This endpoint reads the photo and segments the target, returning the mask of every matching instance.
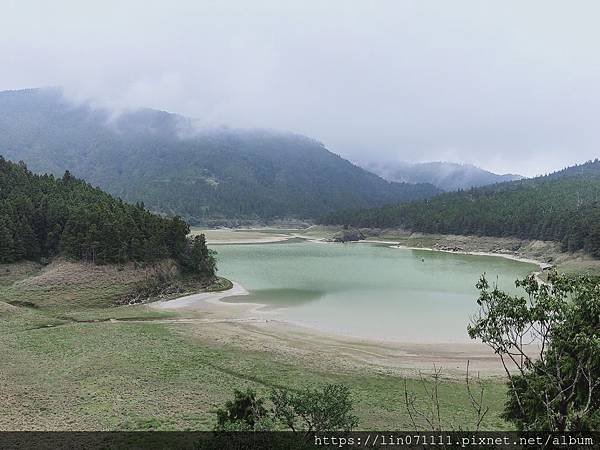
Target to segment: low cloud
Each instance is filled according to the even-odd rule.
[[[446,160],[472,163],[497,172],[542,173],[596,157],[600,132],[595,122],[600,114],[600,52],[596,51],[600,33],[595,23],[600,7],[596,2],[485,2],[383,1],[370,2],[182,1],[170,6],[158,1],[49,2],[9,1],[0,18],[0,53],[4,59],[0,76],[0,89],[61,85],[72,99],[92,99],[97,104],[119,110],[144,106],[168,110],[195,118],[203,126],[216,126],[276,128],[302,133],[324,142],[333,151],[359,163],[394,160],[421,161]]]

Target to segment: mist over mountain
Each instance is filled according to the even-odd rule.
[[[389,182],[328,151],[323,144],[307,137],[286,132],[264,130],[218,129],[197,129],[191,119],[162,111],[143,109],[115,114],[107,110],[94,108],[85,103],[74,104],[64,99],[58,90],[0,91],[0,154],[11,160],[22,160],[35,172],[61,175],[66,170],[130,202],[142,202],[153,211],[181,215],[195,223],[226,219],[310,218],[345,207],[367,207],[427,198],[441,192],[431,184],[413,184]]]
[[[396,182],[419,183],[430,183],[445,191],[452,191],[469,188],[522,179],[522,175],[510,174],[496,174],[470,164],[461,164],[449,162],[434,162],[416,163],[404,162],[386,163],[381,162],[366,164],[366,168],[390,181]]]

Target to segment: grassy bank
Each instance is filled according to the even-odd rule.
[[[404,404],[404,379],[394,373],[367,367],[349,369],[335,360],[321,361],[318,354],[308,355],[315,364],[306,364],[305,359],[264,349],[249,350],[235,342],[214,339],[216,324],[205,322],[177,322],[179,315],[153,310],[143,305],[113,307],[114,298],[130,288],[129,281],[122,282],[123,271],[135,270],[104,267],[83,279],[78,276],[64,277],[65,272],[78,273],[75,267],[57,269],[34,266],[14,266],[1,277],[0,298],[0,396],[3,406],[0,412],[0,429],[77,430],[150,429],[173,430],[204,430],[213,427],[215,409],[231,397],[234,388],[252,387],[265,394],[274,386],[296,389],[327,382],[345,383],[351,387],[362,428],[396,429],[411,428]],[[442,415],[456,427],[468,428],[473,421],[473,413],[463,384],[450,378],[441,381],[440,392]],[[488,429],[505,429],[508,425],[499,418],[506,388],[498,379],[488,379],[485,385],[491,409],[483,425]],[[408,388],[425,401],[425,387],[417,379],[407,378]],[[244,330],[239,328],[238,343],[244,340]],[[106,319],[136,319],[140,321],[112,321]],[[135,277],[133,271],[124,278]]]

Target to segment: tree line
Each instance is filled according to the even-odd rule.
[[[596,160],[551,175],[439,195],[429,200],[388,206],[380,208],[345,210],[330,214],[319,221],[325,224],[336,224],[357,227],[390,228],[403,228],[408,230],[429,233],[479,235],[503,237],[510,236],[526,239],[548,240],[561,242],[565,251],[583,250],[595,257],[600,257],[600,161]]]
[[[356,166],[327,150],[321,143],[309,138],[285,132],[221,128],[200,131],[185,117],[149,109],[130,111],[114,117],[110,111],[90,107],[84,104],[74,105],[64,99],[59,91],[34,89],[20,91],[0,92],[0,149],[8,160],[24,160],[35,173],[52,173],[59,178],[66,169],[127,202],[144,202],[151,210],[170,215],[180,215],[191,223],[225,223],[238,220],[272,220],[286,218],[309,219],[343,207],[376,205],[427,198],[442,191],[429,184],[390,183]]]
[[[79,260],[92,263],[123,263],[129,261],[153,262],[165,258],[174,258],[183,271],[203,276],[213,276],[216,270],[214,255],[207,247],[204,236],[197,236],[192,240],[188,239],[189,225],[179,217],[167,218],[151,213],[140,203],[134,205],[128,204],[74,177],[67,171],[61,179],[50,175],[36,175],[29,171],[24,163],[13,163],[0,156],[0,263],[9,263],[24,260],[37,260],[48,259],[60,254]]]

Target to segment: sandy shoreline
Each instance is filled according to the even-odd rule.
[[[392,248],[415,250],[420,250],[446,253],[462,255],[481,256],[486,256],[499,257],[512,260],[514,261],[527,263],[537,265],[542,270],[553,266],[550,264],[537,260],[504,253],[485,252],[475,251],[457,251],[438,249],[427,247],[414,247],[401,245],[390,241],[384,243],[390,243]],[[363,241],[366,242],[375,242],[373,241]]]
[[[241,346],[250,350],[267,350],[287,356],[301,354],[340,366],[346,366],[352,369],[404,374],[430,371],[434,364],[438,367],[443,367],[446,375],[452,377],[463,377],[468,360],[472,369],[484,376],[503,376],[504,370],[497,357],[484,344],[467,342],[463,343],[435,342],[418,343],[356,337],[331,333],[309,325],[280,319],[275,312],[264,309],[262,304],[246,302],[227,302],[221,301],[228,297],[248,295],[248,291],[241,284],[234,282],[231,290],[219,292],[205,292],[181,297],[177,299],[152,303],[148,306],[154,309],[176,311],[182,318],[168,319],[164,322],[191,327],[197,337],[215,344],[227,344]]]
[[[232,239],[221,241],[207,241],[208,245],[223,245],[246,244],[264,244],[281,242],[289,240],[294,238],[285,236],[279,237],[274,236],[274,237],[257,238],[247,239]]]
[[[200,233],[204,234],[209,245],[245,244],[274,243],[291,239],[294,237],[288,233],[278,233],[277,230],[266,229],[262,230],[246,229],[241,230],[235,229],[192,229],[191,236]]]
[[[326,243],[325,240],[312,237],[300,234],[290,234],[288,235],[276,235],[264,237],[250,237],[238,239],[233,238],[209,239],[207,237],[207,244],[213,246],[241,244],[264,244],[284,242],[295,239],[301,239],[312,242],[319,243]]]
[[[504,370],[497,356],[483,344],[474,342],[457,343],[445,342],[433,342],[421,343],[365,338],[330,333],[311,325],[279,319],[277,313],[266,309],[264,304],[245,302],[228,302],[222,300],[229,297],[249,295],[248,289],[235,281],[229,291],[196,293],[172,300],[153,303],[149,306],[157,309],[174,311],[192,316],[182,320],[186,323],[212,327],[210,332],[202,338],[242,345],[254,350],[268,348],[276,352],[282,351],[286,353],[309,352],[320,357],[326,354],[329,359],[339,365],[352,364],[387,371],[429,371],[434,365],[444,367],[448,376],[463,376],[468,360],[472,369],[486,376],[504,376]],[[226,239],[211,244],[260,244],[285,241],[291,239],[300,238],[319,243],[328,243],[321,239],[296,233],[291,234],[267,236],[253,230],[250,237],[247,232],[242,239],[235,238],[236,231],[219,230]],[[486,252],[453,251],[426,247],[414,247],[402,245],[395,241],[374,239],[355,242],[353,244],[368,243],[384,244],[394,248],[412,250],[435,251],[463,255],[499,257],[536,265],[542,270],[549,265],[540,261],[509,254]]]
[[[151,307],[157,309],[170,310],[191,309],[201,309],[205,303],[212,304],[216,304],[231,305],[232,303],[221,302],[222,299],[227,297],[248,295],[249,293],[242,285],[236,282],[232,282],[233,286],[229,289],[225,291],[213,292],[202,292],[181,297],[175,299],[155,302],[150,304]]]

